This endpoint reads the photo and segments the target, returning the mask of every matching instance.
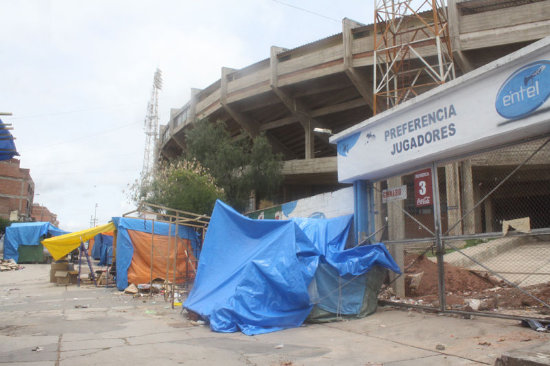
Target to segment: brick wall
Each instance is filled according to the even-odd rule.
[[[29,220],[31,211],[34,194],[34,183],[30,175],[30,170],[26,169],[20,168],[20,161],[16,159],[9,160],[0,162],[0,217],[10,219],[10,213],[14,211],[18,212],[20,220]]]
[[[57,215],[51,212],[46,206],[42,206],[38,204],[34,203],[32,207],[32,211],[31,216],[34,221],[46,222],[50,222],[52,224],[57,227],[59,226],[59,222],[57,220]]]

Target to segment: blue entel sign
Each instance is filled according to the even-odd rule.
[[[524,66],[513,73],[503,84],[497,94],[495,105],[497,112],[503,117],[509,119],[515,119],[523,117],[533,112],[541,106],[547,100],[550,95],[550,61],[542,60]]]
[[[330,141],[337,144],[338,178],[340,183],[352,183],[358,180],[369,180],[374,181],[422,169],[434,162],[443,162],[534,137],[550,134],[550,36],[502,58],[463,75],[456,79],[420,95],[393,108],[376,115],[331,137]]]

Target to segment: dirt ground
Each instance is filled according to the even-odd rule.
[[[464,269],[445,263],[445,279],[446,303],[449,308],[457,310],[477,310],[486,311],[527,310],[545,316],[550,315],[550,309],[535,298],[539,299],[548,304],[550,303],[550,282],[521,288],[523,292],[501,280],[481,272]],[[438,293],[438,271],[437,264],[424,256],[419,256],[415,254],[407,254],[405,260],[406,275],[405,286],[406,297],[418,305],[439,306]],[[389,299],[388,294],[383,293],[381,297]]]

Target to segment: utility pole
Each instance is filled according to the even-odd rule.
[[[93,227],[97,226],[97,209],[98,205],[96,202],[94,212],[93,223]]]

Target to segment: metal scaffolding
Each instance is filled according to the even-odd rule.
[[[454,79],[455,75],[451,49],[447,11],[445,0],[376,0],[374,15],[374,104],[374,114],[381,112],[376,106],[382,105],[385,110],[397,105],[447,81]]]
[[[194,228],[200,236],[201,247],[210,220],[209,216],[189,212],[170,208],[163,206],[142,202],[137,209],[124,214],[123,217],[130,217],[149,220],[152,221],[151,247],[150,268],[150,294],[153,294],[153,283],[155,279],[153,276],[153,266],[155,259],[163,257],[166,261],[166,272],[163,287],[165,301],[170,301],[173,309],[174,307],[174,302],[178,300],[179,294],[188,290],[190,284],[195,278],[198,259],[192,259],[185,246],[182,246],[178,238],[178,227],[185,226]],[[169,223],[168,245],[165,251],[155,247],[155,231],[154,227],[156,222]],[[178,259],[187,261],[185,268],[185,273],[178,273]],[[172,278],[169,278],[172,272]]]

